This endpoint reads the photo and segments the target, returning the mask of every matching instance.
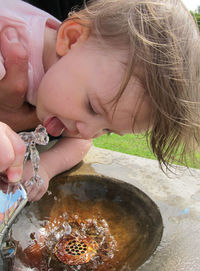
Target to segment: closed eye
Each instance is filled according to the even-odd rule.
[[[92,115],[97,115],[98,114],[95,110],[90,101],[89,99],[88,106],[90,113],[94,114]]]

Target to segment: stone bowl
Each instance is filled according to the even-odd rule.
[[[13,270],[40,270],[44,271],[77,270],[98,270],[111,271],[117,270],[122,271],[135,270],[140,266],[153,254],[160,242],[163,231],[163,224],[161,215],[157,206],[147,195],[132,185],[119,180],[103,176],[87,175],[69,175],[65,173],[54,178],[51,182],[48,191],[40,201],[27,204],[27,205],[20,215],[12,230],[12,236],[17,245],[17,253],[14,264]],[[67,261],[70,255],[72,260],[68,262],[64,262],[58,257],[61,252],[57,251],[58,241],[64,244],[62,255]],[[73,239],[77,246],[73,245]],[[86,253],[84,254],[84,245]]]

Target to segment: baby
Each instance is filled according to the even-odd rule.
[[[27,94],[27,101],[36,107],[38,118],[52,136],[63,136],[56,145],[48,151],[41,154],[41,162],[39,175],[44,179],[44,189],[40,192],[33,188],[29,195],[30,199],[39,199],[47,189],[49,181],[52,177],[79,162],[87,151],[90,145],[88,140],[109,132],[113,132],[118,134],[150,132],[150,144],[161,165],[168,165],[181,145],[184,156],[187,149],[192,146],[190,142],[199,142],[199,109],[200,35],[193,18],[180,1],[176,0],[99,0],[93,1],[79,11],[71,13],[67,19],[61,24],[50,15],[19,0],[0,0],[1,5],[0,18],[2,28],[7,26],[16,27],[20,39],[29,54],[29,86]],[[1,134],[0,141],[0,148],[3,155],[0,159],[0,171],[6,170],[9,181],[19,181],[22,171],[24,147],[18,135],[13,132],[8,126],[2,123],[0,127]],[[24,168],[23,180],[29,179],[32,172],[29,163]],[[1,69],[1,77],[5,76],[5,71],[2,64]]]

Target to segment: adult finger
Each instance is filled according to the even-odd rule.
[[[23,168],[23,164],[25,152],[26,148],[24,143],[20,137],[13,131],[8,127],[6,130],[6,135],[12,146],[12,152],[10,156],[10,159],[8,167],[6,171],[7,176],[9,181],[14,183],[20,181],[21,177],[22,179]]]

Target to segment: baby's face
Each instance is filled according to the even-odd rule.
[[[80,46],[75,46],[65,55],[58,60],[47,72],[44,77],[38,90],[37,105],[37,113],[39,118],[46,127],[48,132],[53,136],[57,136],[63,132],[63,135],[87,139],[97,137],[109,131],[122,135],[133,131],[133,119],[134,121],[134,132],[139,133],[147,130],[151,113],[151,108],[149,98],[144,93],[143,87],[139,82],[137,77],[132,77],[118,103],[116,109],[111,102],[118,92],[120,87],[123,76],[125,59],[124,51],[114,51],[107,52],[92,45],[89,40]],[[140,110],[137,109],[140,105]]]

